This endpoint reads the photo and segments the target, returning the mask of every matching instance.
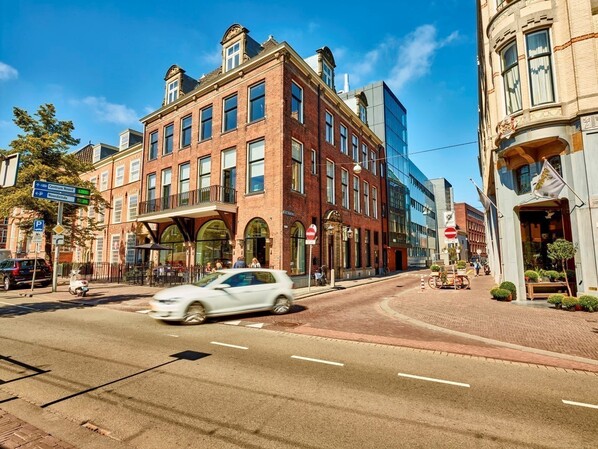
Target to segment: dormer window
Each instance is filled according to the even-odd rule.
[[[225,52],[226,58],[226,66],[225,64],[226,72],[233,69],[240,65],[241,47],[239,41],[226,48]]]
[[[169,83],[168,82],[167,89],[167,104],[172,102],[176,100],[178,97],[179,86],[179,82],[180,81],[176,80]]]
[[[324,61],[322,61],[322,78],[325,83],[330,87],[333,88],[333,71],[330,65],[329,65]]]
[[[362,122],[366,124],[367,124],[367,111],[363,104],[359,104],[359,116]]]

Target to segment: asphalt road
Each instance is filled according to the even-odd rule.
[[[339,311],[334,299],[319,302],[301,301],[299,311],[283,317],[256,316],[226,325],[224,319],[196,327],[164,325],[141,313],[131,313],[109,307],[89,307],[58,302],[37,304],[34,300],[5,295],[1,298],[20,312],[0,318],[0,402],[10,411],[10,398],[17,397],[33,405],[41,416],[92,428],[110,448],[354,448],[435,447],[484,448],[525,447],[594,448],[597,436],[598,377],[583,373],[434,353],[379,344],[281,332],[295,319],[314,326],[353,321],[350,332],[366,334],[381,321],[380,329],[392,324],[374,306],[366,306],[391,294],[390,287],[369,287],[367,298],[359,288],[336,293],[344,296],[347,314]],[[61,435],[80,449],[100,447],[71,435]],[[266,330],[246,326],[263,323]]]

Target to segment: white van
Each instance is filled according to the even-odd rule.
[[[12,258],[12,254],[10,250],[4,249],[0,249],[0,261],[6,260],[7,259]]]

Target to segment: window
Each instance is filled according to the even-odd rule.
[[[352,157],[355,162],[359,161],[359,144],[357,136],[353,135],[352,136]]]
[[[138,212],[138,194],[133,194],[128,196],[128,214],[127,221],[133,221],[137,218]]]
[[[191,174],[191,165],[188,161],[186,163],[179,165],[179,206],[187,206],[189,203],[189,187],[190,183],[189,181]]]
[[[359,116],[361,120],[364,124],[367,124],[367,112],[366,108],[363,104],[359,104],[358,107],[359,112]]]
[[[97,236],[96,238],[95,253],[95,262],[103,262],[103,240],[104,240],[103,236]]]
[[[169,206],[171,191],[172,174],[172,170],[173,169],[170,168],[162,170],[161,186],[162,190],[161,200],[162,202],[162,209],[167,209],[171,206]]]
[[[364,239],[365,260],[365,262],[367,267],[371,267],[371,258],[370,237],[370,230],[365,230]]]
[[[230,97],[229,97],[224,100],[223,115],[224,113],[223,122],[223,132],[229,131],[237,128],[237,96],[236,94]]]
[[[176,80],[169,83],[168,82],[167,89],[167,104],[168,104],[174,101],[178,98],[178,84],[179,84],[178,80]]]
[[[341,187],[342,203],[342,207],[346,209],[349,209],[349,191],[348,189],[349,175],[348,171],[342,168],[341,173]]]
[[[257,85],[250,87],[249,92],[249,122],[252,122],[261,119],[265,117],[265,82],[262,82]]]
[[[248,181],[247,192],[250,193],[264,191],[264,167],[265,145],[264,140],[258,140],[260,141],[253,142],[248,145],[248,176],[247,174]]]
[[[125,262],[129,264],[135,263],[135,257],[136,249],[135,251],[136,241],[136,233],[126,233],[126,251]]]
[[[311,173],[315,175],[316,173],[317,175],[317,154],[316,150],[312,149],[311,152]]]
[[[97,221],[99,224],[103,224],[105,221],[105,207],[104,205],[100,205],[98,209],[98,216]]]
[[[113,217],[113,221],[111,221],[115,224],[121,223],[122,219],[122,215],[123,199],[121,198],[116,198],[114,201],[113,209],[114,209]]]
[[[291,227],[290,233],[291,235],[290,240],[291,262],[291,275],[305,274],[306,270],[306,256],[305,251],[306,247],[305,242],[305,230],[303,225],[296,221]]]
[[[369,183],[368,183],[364,181],[363,185],[364,205],[364,214],[369,217],[370,213],[369,192]]]
[[[521,88],[518,64],[516,41],[514,42],[503,50],[501,54],[502,66],[502,72],[505,94],[506,110],[507,114],[511,114],[522,109]]]
[[[360,212],[360,181],[358,177],[354,175],[353,182],[353,191],[354,207],[354,211],[359,212]]]
[[[334,186],[335,178],[334,180],[335,174],[335,169],[334,162],[327,160],[326,163],[326,189],[327,201],[332,204],[335,204],[335,191]]]
[[[371,170],[373,175],[377,175],[376,152],[372,151],[370,153],[370,164]]]
[[[373,218],[377,219],[378,217],[378,200],[377,189],[376,187],[372,187],[372,214]]]
[[[362,161],[361,163],[363,168],[365,169],[369,169],[368,160],[368,148],[366,144],[364,143],[362,143]]]
[[[190,146],[191,142],[192,134],[192,116],[190,115],[185,117],[181,121],[181,143],[180,141],[181,148],[186,148],[184,147]]]
[[[331,144],[334,144],[334,119],[332,115],[332,114],[327,111],[326,110],[325,117],[325,141]]]
[[[347,155],[348,153],[348,133],[347,128],[343,125],[341,123],[340,128],[340,149],[341,153]]]
[[[172,153],[173,149],[173,142],[174,124],[169,124],[171,125],[167,125],[164,129],[164,142],[163,155],[167,155]]]
[[[291,179],[291,189],[299,193],[303,193],[303,145],[299,142],[292,140],[292,156]]]
[[[200,119],[199,140],[201,141],[209,139],[212,137],[212,125],[213,109],[212,105],[200,110]]]
[[[198,183],[199,197],[200,201],[205,202],[209,201],[210,197],[210,188],[211,166],[211,158],[210,156],[199,159],[198,164]]]
[[[101,158],[101,146],[98,145],[97,147],[94,147],[93,151],[92,162],[94,163],[98,162]]]
[[[88,218],[91,219],[95,217],[95,208],[93,206],[89,206],[87,210],[88,212]]]
[[[331,88],[333,88],[333,71],[330,65],[329,65],[324,61],[322,61],[322,78],[325,83]]]
[[[150,142],[148,158],[150,160],[156,159],[158,154],[158,133],[157,131],[150,133]]]
[[[225,72],[233,69],[240,65],[240,42],[236,42],[225,49],[225,55],[226,59]]]
[[[520,194],[526,193],[531,191],[530,178],[530,169],[529,165],[525,165],[516,169],[515,173],[516,177],[516,181],[517,193]]]
[[[222,200],[229,203],[234,203],[235,199],[236,181],[236,148],[226,150],[222,151],[221,159],[222,161],[222,184],[224,192],[224,197]]]
[[[155,206],[156,200],[156,174],[152,173],[147,176],[147,200],[148,206],[147,208],[148,212],[154,212],[156,208]]]
[[[139,180],[140,178],[140,161],[139,159],[135,159],[130,162],[130,167],[129,182],[134,182]]]
[[[298,85],[293,82],[292,85],[291,113],[291,116],[298,120],[301,123],[303,123],[303,91]]]
[[[120,238],[120,235],[112,235],[111,238],[111,243],[110,262],[113,263],[118,263],[119,261]]]
[[[108,189],[108,172],[106,171],[102,173],[101,172],[100,183],[100,191],[104,191]]]
[[[360,230],[356,228],[355,227],[353,236],[355,248],[355,267],[359,269],[362,265],[361,254],[361,249]]]
[[[552,76],[551,57],[550,42],[548,30],[543,30],[526,35],[528,64],[530,80],[532,106],[555,102]]]
[[[124,165],[123,165],[116,167],[115,186],[116,187],[123,186],[124,182],[124,175],[125,169]]]
[[[129,135],[130,134],[126,133],[120,136],[119,150],[123,150],[129,147]]]

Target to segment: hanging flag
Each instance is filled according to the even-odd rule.
[[[533,195],[539,198],[557,198],[565,185],[566,185],[563,179],[550,163],[545,159],[541,172],[532,179],[531,182],[532,191]]]
[[[489,210],[492,203],[492,202],[489,197],[485,195],[477,185],[476,184],[476,189],[478,193],[480,201],[483,205],[485,210],[487,211]]]

